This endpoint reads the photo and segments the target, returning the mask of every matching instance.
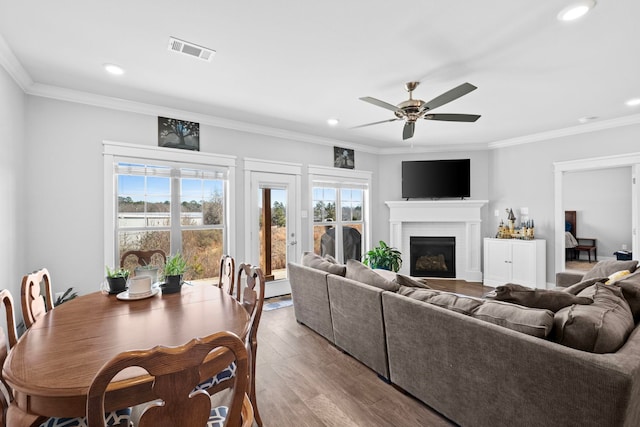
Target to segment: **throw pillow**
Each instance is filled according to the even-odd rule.
[[[411,277],[400,274],[396,274],[396,281],[399,285],[403,285],[403,286],[420,288],[431,289],[423,278],[422,280],[417,280]]]
[[[444,291],[440,291],[432,289],[420,288],[409,286],[401,286],[397,293],[402,295],[438,306],[442,308],[457,312],[466,315],[471,315],[484,301],[480,299],[476,298]]]
[[[499,301],[493,301],[487,300],[484,304],[480,305],[472,315],[472,317],[530,335],[541,338],[547,337],[551,331],[553,326],[553,313],[549,310],[525,307]]]
[[[630,270],[622,270],[617,272],[616,272],[608,276],[608,280],[604,283],[607,285],[612,284],[616,282],[626,276],[630,274]]]
[[[605,260],[599,262],[589,271],[583,276],[582,281],[597,277],[607,277],[612,274],[618,271],[625,270],[629,270],[632,274],[637,267],[637,261],[635,260],[626,261],[612,260]]]
[[[390,281],[375,272],[367,266],[356,260],[348,259],[346,267],[346,278],[358,281],[388,291],[396,292],[399,288],[398,284],[392,281]]]
[[[562,289],[563,292],[566,292],[571,294],[576,295],[580,292],[588,287],[593,285],[596,283],[603,283],[607,281],[609,277],[595,277],[585,280],[583,280],[568,287]]]
[[[597,283],[582,291],[577,295],[594,299],[591,305],[573,305],[559,310],[554,317],[554,340],[560,344],[580,350],[596,353],[611,353],[617,351],[624,343],[635,326],[633,317],[628,304],[625,300],[621,290],[616,286],[608,286],[601,283]]]
[[[325,259],[318,255],[313,252],[303,252],[302,263],[305,266],[341,276],[345,276],[346,267],[345,265],[335,264]]]
[[[637,270],[633,273],[624,277],[614,284],[620,288],[625,299],[629,305],[635,322],[640,322],[640,270]]]
[[[331,255],[327,254],[325,254],[323,258],[328,261],[334,264],[339,264],[337,260]]]
[[[547,309],[555,312],[567,306],[574,304],[591,304],[593,301],[589,298],[581,297],[562,291],[547,290],[530,288],[516,284],[508,283],[509,284],[497,287],[493,299],[513,303],[527,307],[536,308]]]

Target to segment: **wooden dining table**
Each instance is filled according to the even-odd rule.
[[[11,350],[2,369],[3,376],[13,389],[15,398],[8,411],[8,426],[29,426],[42,417],[76,417],[85,415],[87,393],[94,376],[105,363],[123,351],[153,348],[158,345],[169,346],[181,345],[196,337],[204,337],[220,331],[232,331],[243,339],[248,331],[249,316],[243,307],[232,297],[214,285],[184,285],[180,293],[164,295],[160,293],[149,298],[123,301],[101,291],[78,297],[59,306],[48,312],[31,327]],[[151,392],[151,378],[140,368],[129,368],[118,375],[110,385],[105,396],[105,409],[109,411],[153,400]]]

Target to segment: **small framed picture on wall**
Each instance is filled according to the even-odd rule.
[[[352,149],[345,148],[334,146],[334,167],[352,169],[356,168],[355,167],[354,150]]]
[[[158,117],[158,145],[162,147],[167,147],[199,151],[199,123],[186,121],[170,118],[162,117]]]

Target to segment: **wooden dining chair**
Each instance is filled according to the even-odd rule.
[[[15,325],[15,320],[13,308],[13,299],[11,293],[6,289],[0,291],[0,300],[5,308],[7,331],[6,335],[4,329],[0,328],[0,367],[3,366],[9,350],[14,347],[17,342],[17,333]],[[6,426],[6,416],[9,404],[13,399],[13,393],[11,388],[4,379],[0,370],[0,427]]]
[[[237,279],[237,287],[236,298],[246,310],[250,317],[245,343],[249,356],[250,367],[249,378],[249,397],[253,407],[254,415],[257,425],[262,426],[262,421],[257,407],[256,400],[255,382],[257,343],[257,332],[264,301],[264,275],[262,271],[259,267],[254,267],[250,264],[243,263],[239,267]],[[195,388],[198,390],[206,390],[212,395],[224,389],[229,387],[230,379],[234,378],[237,374],[235,365],[231,362],[224,370],[202,382]],[[242,278],[246,277],[246,286],[242,288]]]
[[[250,318],[246,344],[249,355],[250,366],[249,381],[249,397],[253,406],[255,419],[258,426],[262,427],[262,422],[257,405],[255,380],[256,376],[257,336],[258,328],[263,308],[265,291],[265,280],[263,272],[261,268],[252,266],[251,264],[244,263],[239,266],[237,285],[237,299],[249,314]],[[246,280],[246,286],[242,287],[242,279],[244,276]]]
[[[23,276],[21,290],[21,304],[24,323],[27,329],[31,327],[35,321],[43,316],[48,311],[53,310],[53,300],[50,275],[46,267]]]
[[[220,267],[218,287],[224,289],[229,295],[233,295],[234,290],[235,278],[235,262],[234,258],[228,255],[222,255],[220,262]]]
[[[165,252],[159,249],[154,249],[150,250],[133,250],[127,251],[122,254],[120,258],[120,267],[123,268],[125,267],[125,263],[129,261],[126,259],[130,257],[135,257],[135,261],[138,265],[143,266],[154,265],[152,258],[157,258],[157,260],[161,260],[164,265],[166,262],[166,256]]]
[[[118,355],[104,365],[95,376],[88,392],[87,405],[88,427],[104,427],[103,413],[105,392],[110,383],[117,374],[126,368],[135,366],[145,369],[153,378],[152,391],[157,399],[143,410],[137,427],[167,427],[171,426],[210,427],[250,427],[254,421],[252,407],[247,395],[248,379],[248,355],[243,342],[232,332],[220,332],[205,338],[195,338],[182,346],[174,347],[157,346],[148,350],[124,352]],[[236,365],[238,374],[233,381],[231,399],[228,406],[212,408],[211,397],[205,390],[194,390],[200,379],[202,366],[206,358],[214,369],[224,369],[228,362],[227,358],[221,356],[231,354]],[[221,357],[207,358],[212,352]]]

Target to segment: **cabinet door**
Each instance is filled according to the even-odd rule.
[[[512,247],[512,273],[511,282],[531,287],[536,287],[536,261],[536,248],[535,244],[528,242],[522,242],[514,241]]]
[[[485,240],[485,249],[484,253],[485,261],[485,279],[488,280],[499,281],[505,283],[509,281],[511,276],[511,253],[509,242],[496,240]]]

